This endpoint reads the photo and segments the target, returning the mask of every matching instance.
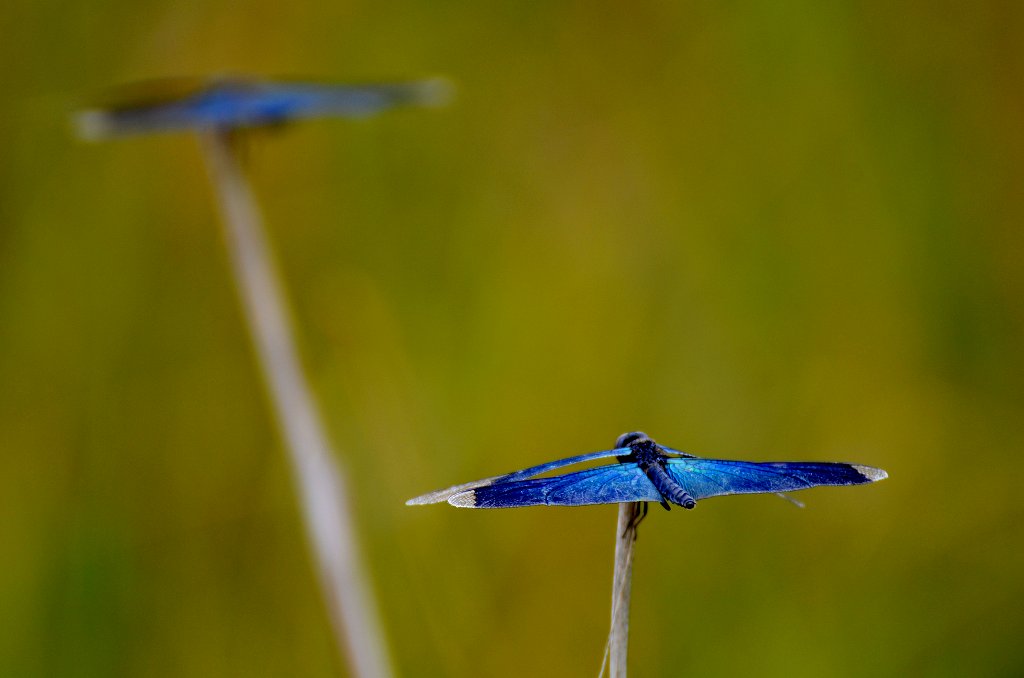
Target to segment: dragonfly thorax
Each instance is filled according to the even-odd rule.
[[[653,464],[657,464],[666,457],[660,447],[650,438],[642,432],[633,432],[621,435],[617,442],[617,447],[629,448],[631,454],[626,457],[620,457],[620,459],[628,459],[636,463],[644,470]]]

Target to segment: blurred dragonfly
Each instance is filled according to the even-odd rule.
[[[447,100],[451,88],[443,78],[399,83],[350,85],[279,82],[224,78],[204,81],[186,80],[166,80],[136,85],[122,93],[113,104],[77,113],[75,123],[80,137],[92,140],[119,135],[190,130],[229,130],[242,127],[273,126],[295,119],[319,117],[361,117],[401,105],[441,105]]]
[[[692,510],[698,500],[719,495],[762,493],[777,494],[819,486],[859,485],[887,478],[885,470],[857,464],[820,462],[752,462],[701,458],[659,445],[642,432],[633,432],[620,436],[614,449],[581,455],[433,492],[407,501],[407,506],[445,501],[456,507],[477,508],[500,508],[539,505],[573,506],[625,502],[659,502],[667,511],[673,503]],[[539,478],[535,476],[566,466],[615,456],[617,462],[558,476]]]

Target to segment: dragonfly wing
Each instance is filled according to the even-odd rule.
[[[696,456],[691,454],[687,453],[671,448],[659,445],[662,451],[673,457],[696,458]]]
[[[663,497],[635,463],[623,463],[599,467],[557,477],[503,482],[452,495],[447,501],[453,506],[472,508],[500,508],[539,505],[555,505],[568,506],[645,501],[660,501]]]
[[[291,86],[236,79],[223,79],[212,83],[185,96],[163,100],[143,100],[109,108],[85,112],[79,115],[80,132],[87,138],[154,132],[165,132],[195,129],[226,128],[276,124],[295,117],[314,115],[319,102],[329,88],[297,85]]]
[[[439,105],[445,101],[449,87],[445,81],[439,79],[398,83],[355,85],[332,85],[262,82],[237,79],[223,79],[189,92],[180,87],[164,97],[150,95],[116,105],[82,112],[75,117],[80,136],[89,140],[138,133],[275,125],[291,119],[323,116],[362,117],[399,105]]]
[[[210,90],[200,105],[202,115],[200,122],[222,127],[278,124],[292,119],[322,117],[360,118],[403,105],[436,105],[442,101],[444,86],[440,80],[412,81],[414,82],[355,85],[336,85],[226,82]]]
[[[666,470],[694,499],[733,494],[764,493],[780,493],[820,486],[839,486],[863,484],[887,478],[886,472],[880,469],[856,464],[817,462],[751,462],[694,458],[674,458],[667,461]]]
[[[499,482],[506,482],[522,480],[563,467],[576,464],[605,458],[623,456],[632,453],[628,447],[588,453],[546,463],[501,476]]]
[[[372,114],[382,110],[402,105],[439,106],[445,104],[451,96],[451,86],[448,81],[440,78],[399,83],[368,85],[334,86],[318,88],[316,94],[316,104],[310,114],[327,114],[348,117],[358,117]]]
[[[414,505],[438,503],[447,500],[454,495],[478,488],[490,486],[499,483],[505,483],[523,480],[559,468],[575,464],[609,457],[626,455],[630,453],[629,448],[621,448],[585,454],[550,462],[507,474],[483,479],[459,485],[425,494],[407,501],[405,505]]]
[[[189,105],[190,100],[169,102],[156,105],[151,104],[105,109],[93,109],[80,112],[75,116],[75,124],[80,137],[87,140],[96,140],[109,137],[153,132],[178,131],[199,126],[195,113]]]

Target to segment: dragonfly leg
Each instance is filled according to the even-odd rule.
[[[631,530],[634,532],[634,539],[637,537],[637,529],[639,525],[646,517],[648,513],[648,502],[641,502],[641,509],[627,526],[623,534],[623,536]]]

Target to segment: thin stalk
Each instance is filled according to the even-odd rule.
[[[241,169],[228,132],[209,131],[200,136],[210,178],[220,205],[227,247],[238,292],[267,388],[288,449],[311,550],[335,634],[338,649],[354,677],[379,678],[392,675],[378,616],[359,552],[343,469],[332,450],[314,398],[304,376],[292,334],[289,311],[265,235],[254,195]]]
[[[632,570],[636,537],[636,523],[641,503],[621,503],[619,507],[616,534],[615,563],[614,568],[611,613],[611,625],[608,642],[610,663],[609,663],[610,678],[627,678],[627,658],[629,627],[629,616]]]

